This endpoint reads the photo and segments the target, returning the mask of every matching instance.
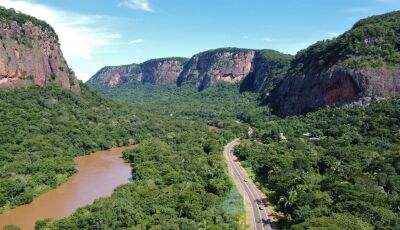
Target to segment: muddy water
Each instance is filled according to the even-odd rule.
[[[105,151],[97,152],[87,156],[78,157],[74,159],[79,172],[70,177],[67,182],[52,190],[34,199],[31,204],[20,206],[16,208],[0,214],[0,229],[6,225],[13,224],[17,225],[24,230],[29,230],[34,229],[34,225],[37,220],[50,218],[59,219],[68,216],[79,208],[92,203],[96,199],[100,197],[110,196],[113,190],[120,185],[127,183],[131,180],[131,169],[129,164],[125,163],[121,157],[123,149],[134,148],[134,146],[127,147],[115,148]]]

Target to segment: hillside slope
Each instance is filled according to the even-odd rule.
[[[73,72],[68,66],[66,61],[63,56],[57,36],[53,28],[45,22],[24,14],[2,8],[0,8],[0,88],[9,88],[24,87],[33,85],[44,86],[50,83],[54,82],[64,88],[79,91],[79,84]]]
[[[400,95],[400,12],[398,11],[378,16],[374,16],[360,21],[354,25],[352,29],[335,39],[331,40],[321,41],[298,53],[292,63],[287,77],[278,88],[273,91],[267,100],[279,115],[287,115],[302,114],[326,106],[337,106],[351,104],[367,104],[372,100],[392,96]]]

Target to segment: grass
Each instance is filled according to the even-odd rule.
[[[227,215],[237,219],[240,227],[240,229],[247,229],[246,222],[246,213],[244,205],[243,198],[237,189],[236,186],[233,185],[230,191],[225,198],[225,199],[222,204],[222,208],[223,210]]]

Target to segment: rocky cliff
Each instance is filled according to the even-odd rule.
[[[92,77],[91,77],[87,83],[89,85],[93,85],[105,87],[114,87],[121,83],[122,82],[126,82],[130,79],[132,78],[135,80],[139,81],[140,79],[140,69],[139,65],[135,64],[134,64],[129,65],[115,66],[110,66],[104,67],[100,70]]]
[[[164,58],[162,59],[153,59],[145,62],[141,64],[135,64],[119,66],[105,67],[95,74],[87,83],[98,88],[106,87],[107,88],[119,86],[132,81],[137,82],[155,84],[174,84],[176,81],[180,73],[182,72],[183,66],[187,59],[183,58]]]
[[[266,100],[274,109],[277,114],[281,116],[302,114],[326,106],[335,106],[359,104],[368,104],[372,99],[376,99],[400,95],[400,12],[394,12],[372,17],[360,21],[354,25],[352,29],[335,39],[319,42],[298,53],[292,63],[286,78],[269,96]]]
[[[256,93],[261,93],[263,99],[269,95],[270,91],[274,89],[283,79],[285,77],[290,66],[290,63],[294,56],[290,55],[284,54],[274,50],[257,50],[254,57],[253,62],[253,71],[250,72],[242,82],[240,86],[240,91],[250,91]]]
[[[184,68],[177,81],[178,86],[186,84],[194,84],[198,86],[200,90],[207,88],[216,83],[224,82],[233,83],[242,81],[253,69],[253,60],[257,51],[252,50],[233,48],[223,48],[221,49],[211,50],[195,55],[186,63]]]
[[[175,83],[180,73],[182,72],[184,64],[187,60],[186,58],[166,58],[164,59],[155,59],[147,61],[141,64],[142,77],[141,81],[144,83],[149,83],[153,84],[160,83],[168,84]]]
[[[71,89],[75,91],[79,91],[79,84],[73,72],[68,66],[64,58],[58,42],[58,38],[53,29],[46,23],[27,15],[10,10],[0,8],[0,88],[9,88],[24,87],[33,85],[44,86],[49,83],[54,82],[67,89]]]

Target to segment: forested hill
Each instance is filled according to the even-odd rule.
[[[400,95],[399,77],[400,73],[400,12],[397,11],[360,20],[348,31],[336,38],[318,42],[305,49],[298,52],[295,57],[272,50],[258,50],[234,48],[223,48],[207,51],[197,54],[174,69],[173,77],[169,74],[165,74],[170,83],[175,84],[179,87],[186,86],[195,86],[200,91],[219,84],[241,84],[240,91],[260,92],[263,104],[267,104],[274,109],[274,114],[283,116],[304,114],[326,106],[361,105],[366,105],[375,99],[380,99]],[[98,87],[100,80],[96,74],[88,83],[98,89],[106,93],[117,97],[137,88],[137,82],[143,81],[141,73],[126,66],[122,66],[117,74],[114,70],[103,69],[105,78],[109,83],[109,87]],[[128,80],[126,84],[118,84],[122,79],[136,79],[136,83]]]
[[[302,114],[326,106],[339,106],[347,104],[367,104],[373,99],[400,95],[400,11],[389,13],[360,20],[349,31],[334,39],[319,42],[297,53],[286,78],[270,95],[267,100],[279,115],[287,115]]]

